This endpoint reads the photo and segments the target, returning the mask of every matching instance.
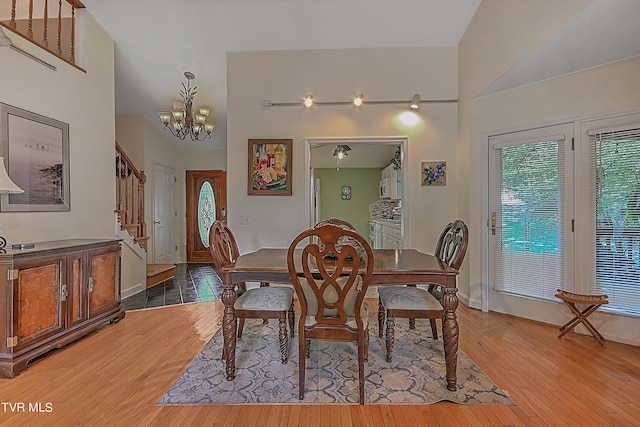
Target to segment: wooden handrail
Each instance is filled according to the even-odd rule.
[[[11,0],[11,13],[2,15],[10,15],[10,20],[0,20],[0,26],[4,27],[81,70],[85,71],[76,64],[76,9],[85,8],[84,4],[77,0],[64,0],[52,1],[53,6],[49,8],[49,0],[44,0],[42,10],[34,12],[34,0]],[[49,46],[50,21],[57,21],[57,33],[55,39],[55,46]],[[34,16],[43,16],[35,19]]]
[[[144,187],[146,183],[146,176],[143,171],[138,170],[119,144],[116,141],[116,207],[115,211],[118,215],[121,229],[128,231],[139,245],[146,249],[146,244],[148,237],[146,234],[146,226],[144,210]]]

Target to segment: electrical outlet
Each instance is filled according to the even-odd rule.
[[[249,217],[247,216],[241,216],[240,219],[240,224],[243,225],[248,225],[250,224]]]

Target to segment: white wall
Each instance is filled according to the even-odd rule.
[[[460,287],[462,293],[470,296],[472,306],[480,307],[483,273],[487,267],[483,257],[483,237],[487,232],[483,209],[486,166],[483,162],[483,134],[500,130],[534,127],[538,125],[610,114],[640,107],[640,87],[637,83],[637,77],[640,73],[640,57],[478,98],[474,96],[589,3],[582,0],[561,2],[549,1],[542,2],[533,14],[525,14],[520,8],[523,2],[505,2],[494,0],[484,0],[460,45],[460,163],[466,165],[460,195],[462,209],[468,217],[471,239]],[[609,339],[640,344],[640,339],[634,333],[640,325],[640,319],[595,313],[594,318],[598,323],[600,331]],[[542,318],[537,320],[559,324],[566,320],[566,314],[558,306],[556,318]],[[513,36],[504,41],[504,35],[513,32]]]
[[[15,45],[57,67],[56,72],[6,47],[0,49],[0,101],[69,124],[70,176],[70,193],[71,212],[0,212],[0,224],[9,244],[17,242],[34,242],[73,238],[114,238],[115,181],[114,176],[114,43],[104,30],[87,13],[86,74],[5,29],[5,33],[12,39]]]
[[[404,184],[407,209],[405,219],[411,230],[405,245],[432,252],[441,228],[457,215],[458,170],[456,157],[457,141],[457,104],[422,105],[418,115],[420,119],[415,127],[400,126],[396,116],[405,111],[413,94],[420,93],[423,99],[457,99],[457,47],[439,48],[362,49],[228,53],[227,58],[228,96],[228,140],[227,144],[229,224],[236,235],[241,253],[264,247],[286,247],[297,234],[309,225],[308,203],[305,199],[304,138],[409,136],[409,148],[403,166],[407,170],[409,179]],[[247,196],[248,139],[253,138],[293,138],[293,196]],[[317,101],[348,101],[359,92],[365,95],[365,105],[360,110],[350,106],[316,106],[310,111],[301,106],[273,107],[267,111],[260,110],[260,99],[275,102],[301,102],[305,94],[312,94]],[[444,160],[448,162],[448,186],[437,188],[420,186],[420,161]],[[367,105],[366,100],[407,100],[407,105]],[[240,225],[240,216],[249,217],[250,225]]]

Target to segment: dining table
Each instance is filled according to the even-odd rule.
[[[444,311],[442,322],[442,331],[446,369],[446,386],[448,390],[455,391],[457,382],[457,362],[459,331],[456,313],[458,303],[456,278],[459,271],[452,268],[435,256],[415,249],[373,249],[374,259],[373,273],[369,286],[380,286],[404,284],[434,284],[442,286],[443,292],[441,301]],[[287,263],[287,248],[262,248],[252,252],[240,255],[233,264],[223,268],[218,272],[223,283],[223,298],[224,310],[222,322],[223,342],[223,351],[225,360],[226,380],[235,379],[235,361],[237,320],[234,314],[234,305],[236,298],[235,283],[247,282],[291,283]]]

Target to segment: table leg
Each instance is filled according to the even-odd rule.
[[[224,279],[222,300],[224,304],[224,312],[222,321],[223,341],[223,349],[226,366],[226,379],[230,381],[234,379],[235,375],[235,361],[236,339],[237,321],[234,310],[234,305],[236,298],[236,293],[233,284],[229,284],[230,278]]]
[[[446,287],[442,299],[444,311],[442,326],[446,369],[446,373],[447,389],[455,392],[457,383],[457,363],[458,345],[459,331],[456,313],[456,309],[458,305],[457,288],[453,287],[452,288]]]

